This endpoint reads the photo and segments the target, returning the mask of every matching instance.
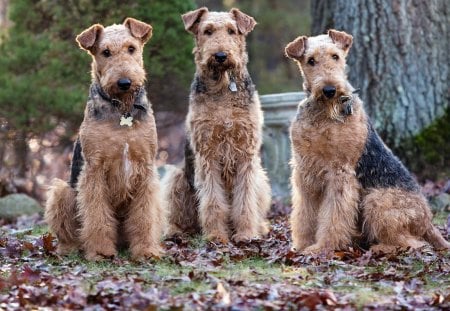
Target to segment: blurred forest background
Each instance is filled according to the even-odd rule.
[[[262,0],[258,1],[242,0],[174,0],[166,1],[146,0],[124,1],[112,0],[80,1],[34,0],[0,0],[0,197],[15,192],[27,193],[42,201],[45,197],[45,187],[53,177],[67,178],[73,142],[82,119],[90,81],[90,56],[78,48],[74,36],[94,23],[106,25],[122,22],[125,17],[131,16],[154,25],[154,35],[145,48],[145,64],[148,75],[148,93],[156,114],[160,148],[158,159],[160,164],[175,163],[181,160],[184,137],[184,119],[187,109],[189,88],[194,72],[192,37],[184,30],[180,15],[197,7],[206,6],[211,10],[228,10],[232,7],[237,7],[255,18],[258,24],[248,38],[249,69],[260,94],[301,91],[301,78],[295,64],[284,56],[284,46],[299,35],[314,35],[322,33],[331,28],[347,31],[354,36],[354,44],[349,57],[349,79],[354,86],[361,89],[361,96],[375,125],[387,143],[407,164],[421,180],[447,178],[450,174],[450,124],[449,101],[450,46],[449,33],[450,6],[447,0],[363,0],[357,1],[335,0]]]

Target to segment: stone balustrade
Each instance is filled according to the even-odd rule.
[[[291,169],[289,163],[291,155],[291,150],[289,134],[289,128],[292,121],[296,114],[299,102],[305,98],[305,93],[301,92],[293,92],[289,93],[285,93],[264,95],[260,96],[261,105],[264,112],[263,146],[262,151],[262,157],[263,165],[267,171],[271,185],[273,198],[279,201],[290,202],[290,181]]]

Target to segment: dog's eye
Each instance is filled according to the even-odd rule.
[[[129,46],[128,48],[128,52],[131,54],[133,54],[135,51],[135,47],[133,46]]]
[[[332,57],[334,60],[339,60],[339,56],[337,54],[333,54]]]
[[[307,63],[312,66],[316,65],[315,64],[315,62],[314,57],[313,59],[312,57],[308,59]]]
[[[230,35],[234,35],[235,33],[236,32],[232,29],[230,28],[229,27],[228,32]]]
[[[109,49],[104,49],[106,50],[102,51],[102,55],[107,58],[111,56],[111,53]]]
[[[210,29],[208,29],[204,31],[204,34],[209,36],[212,35],[213,31]]]

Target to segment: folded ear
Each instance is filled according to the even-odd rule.
[[[299,36],[293,41],[288,44],[285,48],[285,53],[287,57],[294,59],[300,59],[304,54],[306,50],[307,38],[306,36]]]
[[[79,34],[76,38],[77,43],[79,44],[80,48],[84,49],[91,52],[100,35],[103,31],[104,27],[99,24],[95,24],[90,27]]]
[[[207,7],[203,7],[196,10],[188,12],[182,15],[182,19],[185,27],[185,30],[194,34],[197,34],[198,29],[198,25],[203,14],[207,13],[208,11]]]
[[[328,32],[329,37],[331,38],[333,42],[347,54],[351,47],[352,46],[353,38],[352,36],[342,31],[338,31],[331,28]]]
[[[246,35],[253,30],[256,24],[257,24],[254,18],[242,12],[239,9],[233,8],[230,11],[236,21],[238,29],[241,34]]]
[[[126,18],[123,24],[125,26],[130,29],[129,30],[133,37],[140,39],[142,43],[146,43],[152,36],[152,26],[148,24],[135,19],[128,17],[130,18]]]

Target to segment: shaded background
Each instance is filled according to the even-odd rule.
[[[390,1],[376,0],[346,1],[342,0],[294,1],[261,0],[185,1],[114,1],[0,0],[0,196],[18,192],[28,193],[40,200],[44,199],[45,187],[53,177],[68,178],[72,145],[82,118],[90,80],[90,56],[78,48],[74,39],[77,34],[94,23],[110,24],[122,22],[129,15],[154,25],[154,35],[145,48],[145,64],[148,75],[148,93],[156,113],[160,150],[158,157],[159,164],[176,163],[181,160],[184,138],[184,118],[187,111],[189,86],[194,72],[192,37],[184,30],[180,14],[200,6],[207,6],[212,10],[228,10],[232,7],[237,7],[255,18],[258,24],[248,38],[249,70],[260,94],[301,91],[301,78],[295,64],[283,56],[284,46],[299,35],[320,34],[333,27],[354,34],[354,44],[348,60],[350,82],[358,88],[376,127],[391,148],[395,150],[420,179],[441,179],[449,177],[450,155],[449,79],[449,6],[446,0],[398,0]]]

